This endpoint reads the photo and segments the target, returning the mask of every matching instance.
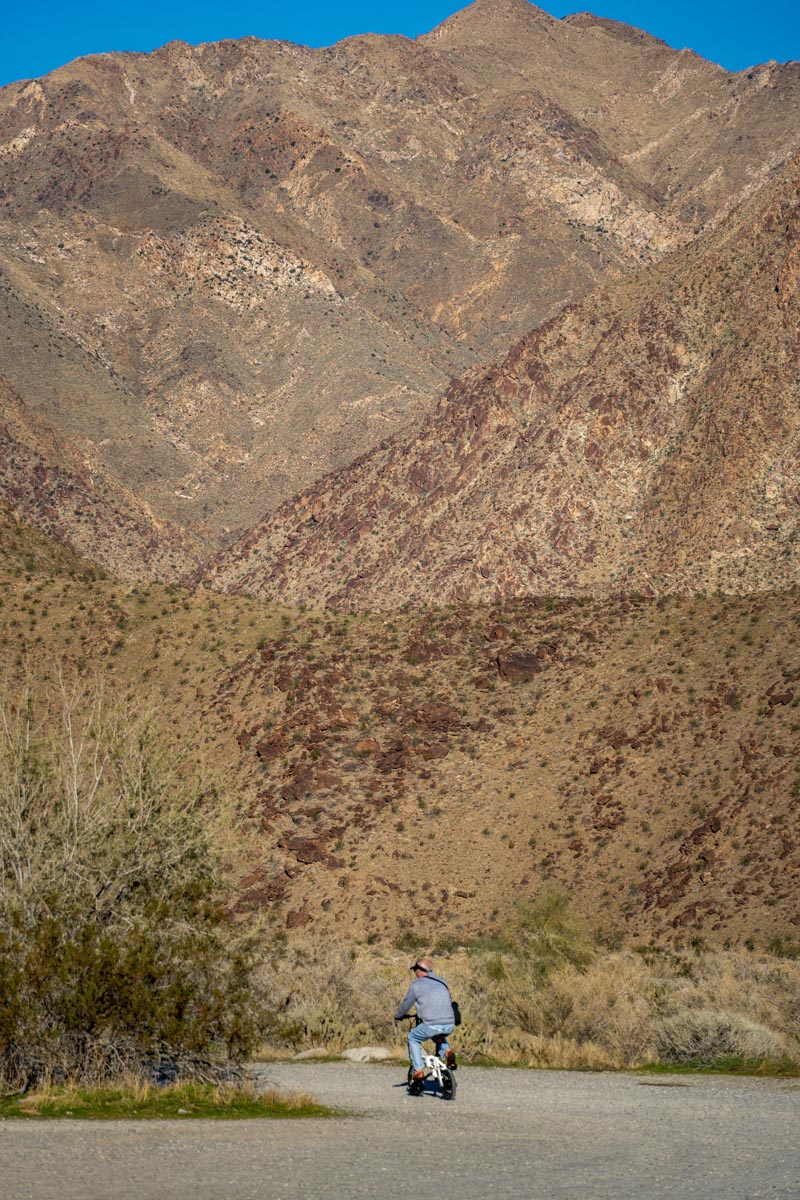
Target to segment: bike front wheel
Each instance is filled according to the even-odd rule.
[[[441,1073],[441,1086],[443,1099],[448,1100],[454,1100],[456,1095],[456,1078],[454,1073],[448,1068],[444,1068]]]
[[[413,1096],[418,1096],[423,1094],[424,1090],[424,1079],[413,1079],[413,1067],[409,1067],[408,1072],[407,1081],[409,1094]]]

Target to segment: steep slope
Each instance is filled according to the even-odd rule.
[[[558,22],[523,0],[482,0],[419,40],[366,36],[322,50],[249,39],[193,48],[176,42],[152,54],[115,54],[80,60],[41,80],[12,85],[0,93],[0,367],[26,405],[59,440],[90,451],[99,468],[150,506],[158,519],[183,527],[189,543],[216,546],[283,499],[422,417],[450,379],[485,357],[502,355],[514,339],[599,283],[679,246],[756,186],[800,144],[797,64],[733,74],[624,27],[587,16]],[[131,548],[128,571],[151,570]]]
[[[385,445],[296,498],[216,561],[206,578],[215,587],[334,607],[367,608],[528,594],[696,591],[746,592],[787,586],[798,581],[798,469],[800,461],[800,383],[796,369],[800,344],[800,159],[795,159],[776,181],[766,186],[713,232],[669,259],[570,308],[518,343],[503,364],[454,384],[417,436]]]
[[[134,561],[140,578],[169,579],[188,568],[200,550],[182,530],[156,518],[146,504],[108,475],[96,460],[91,441],[87,439],[82,455],[75,442],[67,446],[54,437],[43,423],[32,415],[0,374],[0,491],[14,519],[36,527],[91,561],[104,564],[124,576]]]
[[[421,40],[434,44],[462,77],[471,75],[476,86],[489,82],[511,93],[519,92],[522,75],[603,142],[604,151],[657,196],[665,208],[686,225],[699,227],[766,177],[767,171],[783,161],[796,145],[791,119],[771,118],[779,93],[795,109],[800,99],[800,66],[770,62],[732,75],[688,50],[675,51],[643,31],[587,13],[572,14],[559,21],[524,0],[477,0]],[[609,220],[601,202],[598,214],[601,222]],[[487,39],[486,29],[496,31]]]

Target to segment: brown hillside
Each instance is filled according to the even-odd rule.
[[[306,929],[358,939],[402,936],[418,945],[485,934],[506,920],[516,899],[535,897],[546,880],[557,880],[573,893],[577,908],[611,939],[795,942],[800,900],[800,670],[798,593],[737,598],[526,602],[369,616],[301,614],[244,598],[184,593],[171,586],[132,587],[101,576],[59,546],[13,522],[0,509],[0,627],[6,696],[18,696],[24,680],[55,687],[60,663],[105,680],[107,688],[162,706],[164,721],[194,757],[222,776],[251,806],[255,843],[236,889],[241,910],[264,908],[280,929]]]
[[[614,592],[621,588],[653,594],[721,590],[732,593],[784,588],[797,582],[800,446],[798,356],[800,349],[800,158],[710,233],[662,262],[571,307],[518,343],[503,364],[454,384],[417,436],[382,446],[289,503],[216,561],[206,578],[214,587],[358,610],[511,596]]]
[[[480,0],[422,39],[363,36],[324,50],[247,39],[193,48],[176,42],[152,54],[111,54],[79,60],[40,80],[11,85],[0,92],[0,367],[24,405],[54,436],[151,508],[156,519],[184,529],[188,546],[216,546],[281,500],[422,417],[451,379],[482,358],[501,355],[517,337],[600,283],[683,243],[759,184],[800,145],[797,64],[732,74],[630,29],[584,15],[559,22],[521,0]],[[96,538],[96,549],[114,569],[136,575],[161,569],[139,545]]]

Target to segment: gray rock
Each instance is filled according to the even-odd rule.
[[[347,1049],[342,1052],[342,1057],[347,1060],[360,1063],[386,1060],[392,1057],[391,1052],[383,1047],[375,1046],[366,1046]]]

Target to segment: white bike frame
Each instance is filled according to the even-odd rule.
[[[430,1054],[422,1053],[423,1069],[435,1076],[438,1086],[442,1089],[442,1071],[446,1068],[446,1064],[436,1053]]]

